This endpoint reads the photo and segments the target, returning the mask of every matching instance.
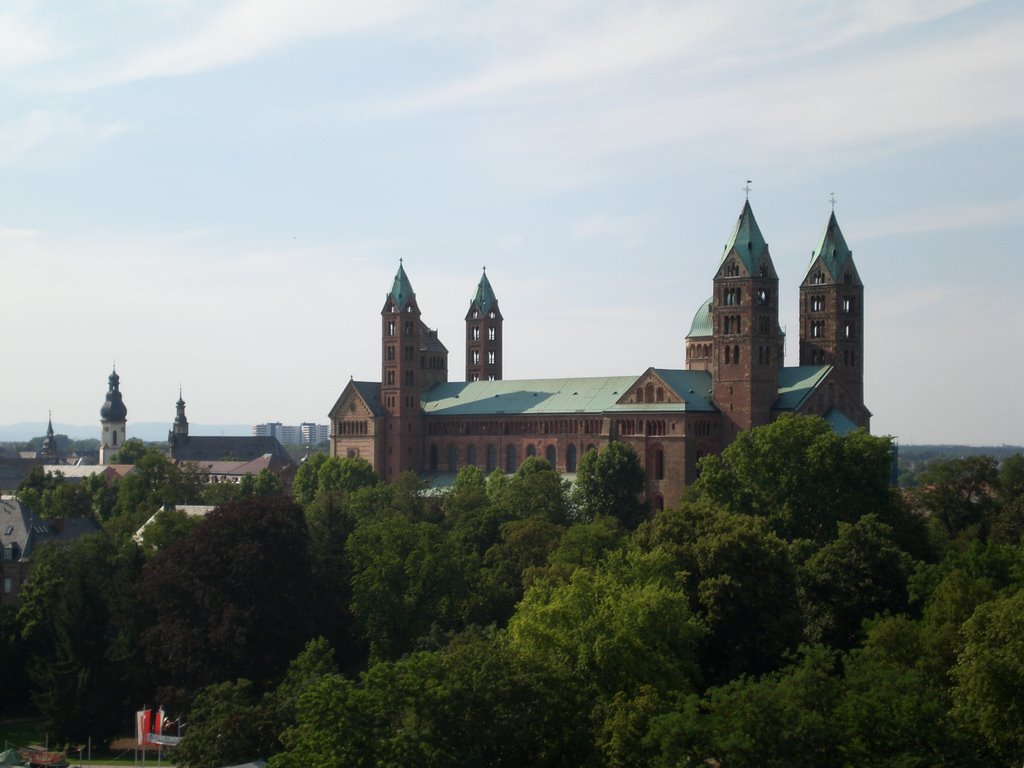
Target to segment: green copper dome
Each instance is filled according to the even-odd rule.
[[[687,338],[698,338],[711,337],[713,333],[711,314],[712,297],[707,298],[698,309],[693,318]]]

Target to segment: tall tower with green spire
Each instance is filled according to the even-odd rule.
[[[447,350],[438,338],[437,333],[423,323],[414,290],[401,262],[382,309],[382,366],[381,405],[387,415],[387,430],[384,436],[383,467],[375,467],[385,480],[392,481],[403,471],[424,471],[424,422],[421,395],[423,391],[447,380]]]
[[[800,286],[800,344],[799,359],[801,365],[833,365],[835,378],[852,402],[846,405],[844,412],[853,417],[863,408],[863,305],[864,287],[853,260],[852,252],[845,240],[833,210],[823,233],[812,255],[808,270]]]
[[[766,243],[747,199],[725,247],[718,271],[714,277],[711,310],[713,359],[711,365],[713,380],[713,400],[723,415],[723,444],[730,443],[738,432],[766,424],[771,420],[771,410],[778,395],[778,373],[783,361],[783,346],[778,324],[778,278]]]
[[[484,270],[466,316],[466,381],[491,380],[502,380],[502,317],[497,300],[484,268]]]

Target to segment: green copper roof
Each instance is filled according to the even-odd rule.
[[[491,286],[484,270],[472,303],[476,304],[485,316],[490,312],[492,304],[496,301],[496,297]]]
[[[756,222],[748,199],[744,204],[740,215],[729,239],[725,247],[722,262],[735,250],[746,268],[749,274],[756,274],[758,262],[767,249],[767,245]]]
[[[654,403],[618,405],[617,401],[638,381],[638,376],[462,382],[450,382],[437,385],[423,394],[422,403],[425,414],[429,416],[481,416],[490,415],[597,414],[610,411],[627,412],[715,410],[709,401],[711,383],[709,373],[696,371],[653,369],[684,402],[680,403]]]
[[[841,231],[833,210],[830,216],[828,223],[811,257],[811,268],[819,257],[835,283],[842,281],[842,273],[852,258],[852,252],[849,248]]]
[[[703,302],[695,314],[693,318],[687,338],[698,338],[711,337],[713,334],[713,330],[711,314],[711,307],[713,298],[711,296]]]
[[[843,437],[859,428],[856,424],[837,408],[833,407],[827,411],[824,417],[829,423],[836,434]]]
[[[797,410],[821,383],[832,369],[831,365],[809,366],[785,367],[780,369],[778,377],[778,396],[773,408],[777,410]]]
[[[396,305],[399,310],[403,308],[407,301],[414,296],[414,292],[401,262],[399,268],[395,276],[390,293],[391,298],[395,301]]]

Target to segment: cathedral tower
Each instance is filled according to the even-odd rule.
[[[52,412],[48,419],[47,431],[40,450],[40,455],[44,462],[50,464],[54,464],[59,463],[59,458],[57,444],[52,423]]]
[[[413,289],[401,263],[382,311],[382,369],[381,404],[387,415],[382,478],[391,482],[403,471],[421,471],[423,467],[423,413],[421,403],[421,392],[447,380],[447,350],[438,338],[436,331],[428,328],[423,322]]]
[[[466,317],[466,381],[491,380],[502,380],[502,317],[497,300],[484,269],[482,276]]]
[[[778,372],[783,362],[783,346],[778,321],[778,278],[769,251],[747,199],[725,249],[719,269],[713,281],[713,296],[711,304],[713,400],[723,415],[723,437],[726,445],[733,440],[737,432],[766,424],[771,420],[771,409],[778,395]]]
[[[123,444],[126,437],[126,422],[127,410],[123,402],[122,395],[119,390],[119,378],[115,367],[108,378],[108,391],[103,405],[100,412],[101,418],[101,442],[99,458],[99,464],[109,463],[111,457]]]
[[[800,336],[799,359],[801,365],[834,365],[836,378],[856,404],[863,406],[863,285],[853,261],[852,254],[841,231],[833,210],[820,241],[813,252],[807,273],[800,287]]]

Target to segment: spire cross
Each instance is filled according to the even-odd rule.
[[[831,192],[829,198],[831,206],[832,212],[834,212],[837,200],[834,192]]]
[[[744,188],[746,196],[746,200],[750,201],[749,200],[749,193],[751,189],[752,180],[747,179]]]

